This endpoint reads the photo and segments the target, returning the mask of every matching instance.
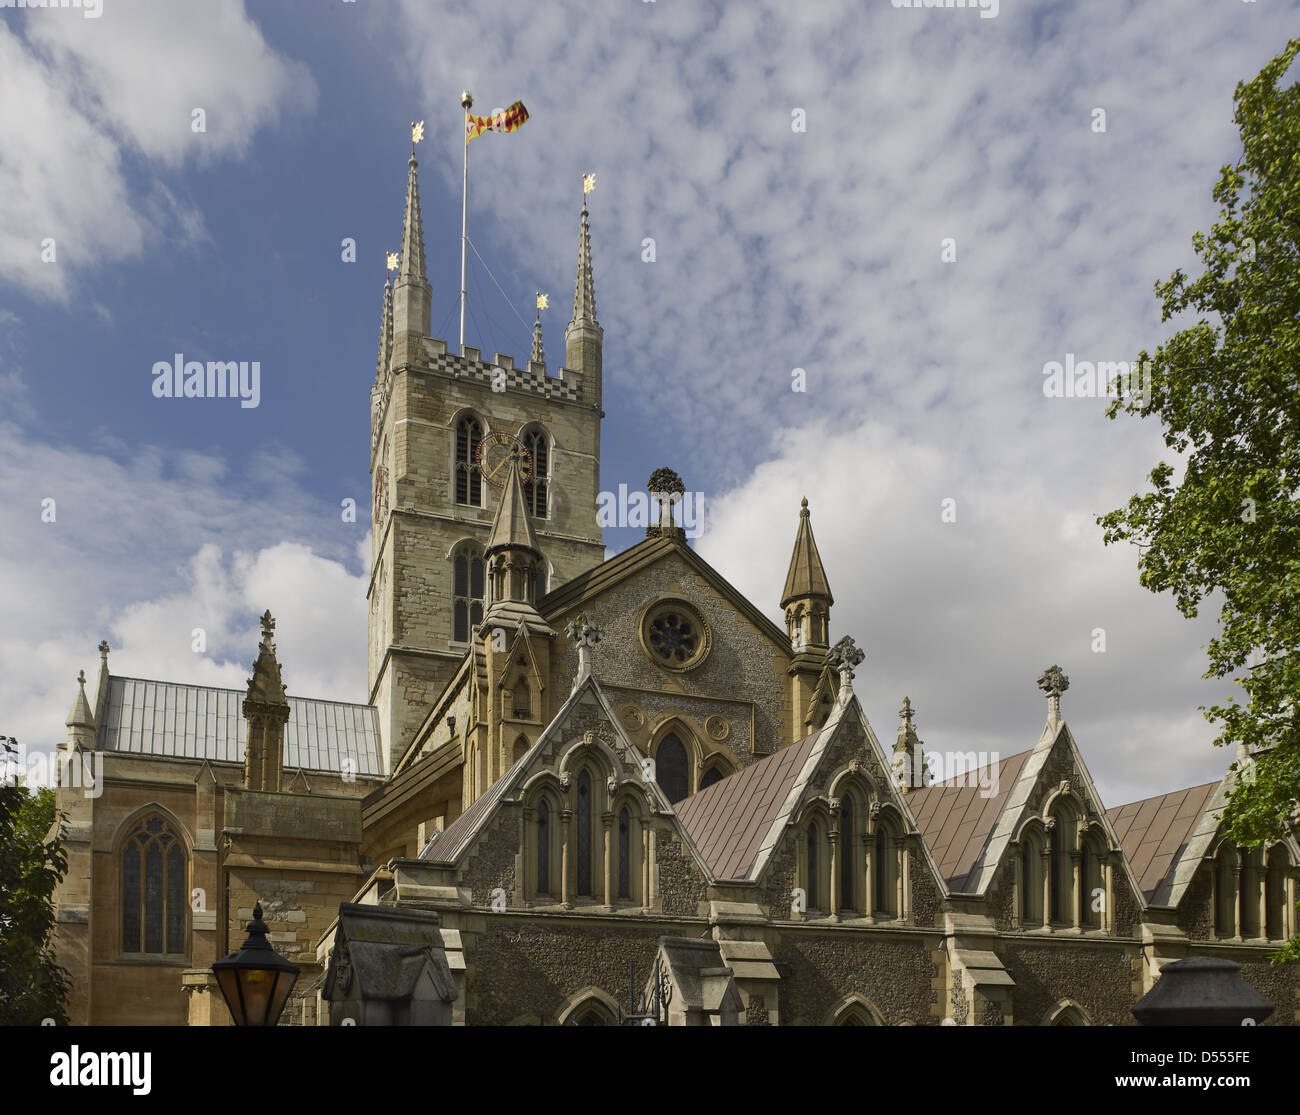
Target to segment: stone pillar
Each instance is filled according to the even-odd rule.
[[[1235,889],[1235,900],[1233,904],[1234,917],[1233,940],[1241,940],[1242,904],[1244,900],[1241,884],[1242,871],[1240,854],[1238,852],[1233,872]]]
[[[868,833],[864,838],[865,869],[867,892],[864,904],[864,911],[868,917],[874,918],[876,907],[876,876],[879,866],[876,862],[874,833]]]
[[[1051,901],[1052,865],[1050,847],[1050,832],[1045,841],[1045,848],[1041,854],[1042,870],[1042,925],[1047,928],[1051,923]]]
[[[1012,858],[1013,867],[1012,876],[1012,904],[1010,925],[1013,929],[1021,927],[1022,894],[1025,883],[1023,876],[1023,859],[1019,843],[1012,841],[1008,847],[1008,853]]]
[[[842,898],[840,891],[841,884],[840,859],[840,835],[838,829],[838,811],[836,811],[835,827],[828,832],[828,840],[830,844],[830,904],[829,913],[834,918],[838,917]]]
[[[1114,858],[1113,854],[1107,854],[1103,860],[1104,886],[1104,902],[1101,920],[1101,927],[1108,932],[1113,932],[1115,927],[1114,912]]]
[[[536,827],[536,807],[526,806],[520,810],[521,817],[519,846],[523,854],[523,860],[518,876],[521,882],[521,900],[526,903],[538,894],[537,859],[540,852],[540,834]]]
[[[1257,851],[1260,861],[1260,867],[1255,874],[1258,887],[1258,899],[1259,937],[1267,940],[1267,869],[1266,860],[1263,847]]]
[[[651,890],[650,874],[651,870],[651,837],[652,829],[649,824],[644,824],[641,828],[642,863],[641,868],[641,902],[643,908],[648,909],[651,904],[650,894]]]
[[[562,859],[561,868],[561,901],[563,906],[568,909],[571,905],[570,868],[571,854],[570,843],[571,821],[573,814],[573,810],[566,808],[561,810]]]
[[[1071,859],[1071,875],[1073,891],[1071,906],[1072,910],[1072,924],[1075,929],[1081,928],[1081,908],[1080,904],[1083,899],[1082,860],[1081,853],[1077,848],[1069,852]]]
[[[894,841],[896,860],[896,874],[897,878],[896,895],[896,915],[900,921],[905,919],[907,914],[906,903],[907,882],[909,873],[910,858],[906,846],[906,838],[898,838]]]
[[[648,828],[648,838],[649,854],[647,864],[647,872],[648,886],[646,898],[646,905],[652,907],[656,905],[658,897],[657,884],[657,857],[656,853],[657,835],[654,827],[651,824]]]
[[[612,840],[614,813],[607,811],[602,813],[604,861],[604,903],[606,907],[613,907],[613,882],[614,852]]]

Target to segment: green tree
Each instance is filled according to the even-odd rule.
[[[66,1000],[69,982],[66,971],[56,962],[51,937],[54,926],[53,890],[67,869],[61,824],[64,816],[56,813],[54,792],[44,787],[33,793],[18,779],[3,778],[10,757],[16,750],[16,740],[0,736],[0,1025],[39,1025],[45,1017],[66,1025]],[[46,843],[46,839],[58,816],[60,830]]]
[[[1235,164],[1223,167],[1213,195],[1221,210],[1210,232],[1192,237],[1204,271],[1192,280],[1180,269],[1156,288],[1165,321],[1182,314],[1196,318],[1152,354],[1141,353],[1147,390],[1112,402],[1107,415],[1155,416],[1163,423],[1165,445],[1181,457],[1182,479],[1174,465],[1161,460],[1150,473],[1151,490],[1132,497],[1126,506],[1098,518],[1107,545],[1124,539],[1140,546],[1140,582],[1153,592],[1171,591],[1183,615],[1193,617],[1209,596],[1220,602],[1218,633],[1208,646],[1208,677],[1232,677],[1246,695],[1201,711],[1222,730],[1215,743],[1248,747],[1254,758],[1242,767],[1225,813],[1229,833],[1240,845],[1251,846],[1300,830],[1300,501],[1300,84],[1281,84],[1300,47],[1297,38],[1233,95],[1243,149]],[[1300,959],[1300,936],[1274,959]]]

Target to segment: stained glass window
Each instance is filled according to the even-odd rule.
[[[158,818],[151,818],[134,831],[124,845],[121,853],[122,907],[122,951],[126,954],[184,955],[187,950],[186,934],[188,898],[187,861],[183,845],[171,828]]]

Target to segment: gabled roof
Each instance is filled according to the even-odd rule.
[[[533,767],[542,751],[559,732],[577,706],[589,697],[593,697],[602,710],[613,734],[615,752],[622,752],[628,767],[640,771],[640,754],[618,719],[595,678],[589,676],[570,695],[530,749],[516,762],[439,835],[435,836],[421,853],[419,858],[438,863],[457,864],[495,814],[501,803],[521,785],[529,769]],[[656,782],[645,783],[646,791],[656,799],[659,812],[671,816],[673,808]]]
[[[95,737],[97,750],[243,763],[248,726],[242,714],[243,691],[111,676],[103,716]],[[289,697],[290,717],[286,728],[283,769],[342,772],[344,758],[353,761],[355,775],[375,777],[383,775],[376,710],[373,706]]]
[[[966,892],[974,889],[973,872],[1032,750],[1001,759],[998,763],[959,774],[948,780],[913,790],[906,798],[924,840],[951,892]],[[989,794],[984,785],[997,791]]]
[[[1222,784],[1220,780],[1108,809],[1107,814],[1148,905],[1174,905],[1174,882],[1180,864],[1187,860],[1194,836],[1207,812],[1213,813],[1212,805]],[[1194,863],[1199,861],[1205,849],[1200,847],[1190,858]],[[1178,898],[1185,887],[1179,888]]]
[[[789,648],[789,635],[769,619],[707,562],[688,546],[674,542],[670,538],[654,537],[637,543],[621,553],[583,573],[547,595],[539,603],[539,610],[548,621],[567,613],[583,603],[669,555],[675,555],[711,584],[733,607],[779,647]]]
[[[799,779],[819,738],[832,730],[824,728],[752,764],[679,802],[675,809],[683,827],[690,835],[710,871],[720,879],[748,878],[762,844]]]

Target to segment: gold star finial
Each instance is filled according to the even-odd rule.
[[[583,188],[584,196],[594,190],[596,181],[596,174],[593,172],[584,174],[583,179]]]
[[[411,122],[411,131],[412,145],[422,141],[424,134],[424,120],[417,122]]]
[[[536,297],[536,306],[538,310],[544,309],[549,307],[549,295],[541,292],[537,292]]]
[[[399,254],[396,252],[386,252],[386,269],[390,272],[397,270],[399,263]]]

